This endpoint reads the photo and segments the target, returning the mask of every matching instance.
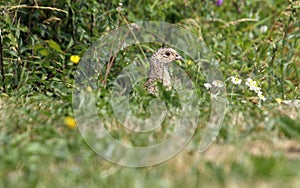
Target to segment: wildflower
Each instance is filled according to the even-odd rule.
[[[221,6],[223,4],[223,0],[217,0],[216,3],[217,6]]]
[[[115,9],[119,12],[123,11],[123,7],[122,9],[123,3],[120,2],[118,5],[120,5]]]
[[[233,84],[238,85],[240,85],[242,81],[242,80],[237,77],[231,76],[231,80]]]
[[[278,104],[281,104],[282,103],[282,99],[281,98],[277,98],[275,99]]]
[[[188,65],[192,65],[193,63],[193,61],[189,60],[187,62]]]
[[[204,86],[206,89],[210,89],[212,87],[210,83],[205,83]]]
[[[261,88],[256,86],[254,86],[249,89],[252,90],[256,93],[259,94],[257,93],[261,92]]]
[[[247,78],[246,83],[246,84],[248,87],[255,86],[256,88],[257,85],[255,80],[254,82],[251,78]]]
[[[80,59],[80,56],[76,55],[73,55],[70,57],[70,61],[74,63],[72,64],[76,64],[75,65],[79,63]]]
[[[218,80],[214,80],[212,83],[213,86],[221,88],[225,85],[221,82],[223,81]]]
[[[268,26],[264,25],[260,27],[260,32],[262,33],[266,33],[268,30]]]
[[[254,81],[250,78],[249,77],[246,81],[246,84],[249,88],[251,90],[258,94],[260,91],[261,93],[261,88],[257,86],[257,85],[256,81]]]
[[[76,122],[74,118],[69,116],[68,116],[64,118],[64,123],[68,128],[73,129],[76,127]]]
[[[265,101],[266,101],[266,97],[264,96],[262,92],[258,92],[257,94],[260,100]]]

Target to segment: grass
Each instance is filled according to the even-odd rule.
[[[191,187],[300,187],[300,126],[299,105],[285,105],[286,100],[295,100],[300,98],[299,85],[300,81],[299,72],[300,50],[299,1],[263,1],[259,2],[241,1],[225,1],[219,8],[210,1],[171,1],[145,1],[134,4],[123,3],[123,11],[115,10],[119,3],[75,2],[66,5],[63,0],[54,5],[44,5],[44,10],[35,7],[27,6],[23,9],[14,5],[19,3],[12,0],[5,4],[0,2],[0,10],[9,12],[0,17],[0,28],[3,34],[1,58],[0,107],[0,187],[183,187],[187,185]],[[79,66],[68,60],[70,56],[76,54],[82,56],[91,43],[106,31],[137,20],[157,20],[175,23],[200,36],[210,48],[220,65],[227,88],[229,104],[223,125],[214,143],[203,153],[199,153],[199,144],[203,136],[210,113],[210,102],[209,91],[203,86],[205,81],[195,62],[187,56],[185,63],[178,63],[198,86],[197,91],[201,105],[201,113],[196,131],[191,141],[180,153],[164,163],[148,167],[132,168],[115,165],[98,156],[88,145],[81,136],[77,128],[65,125],[65,117],[74,117],[72,105],[72,93],[75,69]],[[143,43],[123,50],[115,56],[106,70],[100,75],[101,89],[96,103],[99,116],[107,120],[106,128],[116,140],[134,146],[144,146],[161,141],[174,132],[167,120],[152,138],[147,134],[130,134],[116,118],[110,104],[110,95],[111,81],[132,61],[141,62],[163,44],[157,43]],[[148,103],[153,98],[148,96],[144,98],[131,97],[132,109],[137,116],[149,117],[149,111],[145,111],[142,102]],[[267,98],[266,102],[261,102],[255,93],[243,84],[248,77],[255,80]],[[244,80],[241,85],[233,85],[230,80],[230,76],[236,76]],[[145,95],[140,82],[133,89],[139,95]],[[68,6],[69,15],[55,10],[65,10]],[[167,96],[163,98],[170,103],[175,102]],[[52,25],[58,25],[60,29],[54,31]],[[31,10],[35,10],[34,16],[28,16]],[[170,122],[174,114],[169,114]],[[31,25],[26,24],[28,19]]]
[[[51,187],[55,186],[90,187],[140,187],[144,185],[158,187],[181,187],[188,184],[194,187],[210,186],[214,187],[251,186],[262,187],[299,186],[300,148],[299,140],[293,138],[287,139],[280,130],[282,122],[278,121],[278,117],[286,117],[291,116],[293,122],[298,124],[295,118],[299,118],[297,108],[280,105],[265,107],[261,109],[247,107],[247,111],[242,112],[236,109],[226,116],[225,122],[216,142],[204,153],[198,153],[199,140],[196,135],[201,135],[200,129],[188,146],[178,155],[164,163],[150,167],[138,168],[121,167],[104,160],[91,150],[81,137],[77,130],[66,127],[63,122],[63,114],[68,114],[68,102],[43,96],[38,96],[30,98],[22,99],[2,97],[0,101],[1,157],[1,178],[3,187]]]

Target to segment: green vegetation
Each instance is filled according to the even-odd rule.
[[[34,0],[8,0],[0,2],[0,166],[0,187],[181,187],[188,185],[195,187],[300,187],[300,126],[299,105],[285,105],[284,101],[300,99],[300,1],[269,0],[259,1],[236,0],[226,1],[220,6],[216,6],[215,2],[210,0],[172,1],[123,1],[67,0],[56,1]],[[192,140],[184,150],[173,158],[164,163],[150,167],[132,168],[118,166],[99,157],[83,140],[73,121],[72,92],[75,73],[78,66],[77,56],[82,57],[91,45],[104,33],[129,23],[148,20],[173,23],[185,28],[202,38],[213,53],[220,65],[227,88],[229,108],[217,139],[205,153],[199,153],[198,149],[209,115],[209,91],[204,86],[205,82],[192,59],[187,58],[181,65],[177,62],[197,84],[201,103],[201,115],[198,128]],[[143,59],[144,54],[148,57],[163,44],[142,44],[124,50],[116,56],[116,60],[107,75],[105,70],[99,80],[101,90],[97,103],[99,116],[114,118],[113,112],[109,105],[111,81],[131,62],[127,59]],[[111,118],[108,128],[113,137],[128,144],[139,146],[148,145],[148,134],[128,135],[117,120]],[[267,100],[263,101],[245,84],[248,77],[254,79]],[[150,98],[130,98],[135,107],[143,106],[134,110],[136,115],[145,116],[150,115],[141,110],[144,106],[140,102],[149,102]],[[153,136],[158,142],[172,131],[166,122],[160,132]],[[243,84],[235,85],[231,79],[231,75],[241,79]],[[143,95],[142,85],[137,85],[135,93]],[[178,104],[167,96],[172,94],[167,93],[166,98],[169,102]]]

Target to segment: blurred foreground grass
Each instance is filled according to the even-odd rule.
[[[234,109],[226,116],[224,124],[217,139],[205,153],[198,153],[199,138],[204,133],[198,128],[194,138],[186,148],[176,156],[164,163],[152,167],[136,168],[121,167],[106,161],[93,152],[82,139],[78,131],[64,125],[64,115],[68,113],[69,106],[68,102],[43,96],[37,96],[24,99],[2,97],[0,101],[0,139],[1,143],[0,152],[1,162],[0,166],[1,186],[6,187],[182,187],[186,185],[193,187],[278,187],[299,187],[300,168],[299,117],[297,108],[280,105],[276,105],[259,108],[251,106],[245,107],[242,112],[238,109]],[[298,128],[293,136],[286,134],[282,127],[291,125],[293,122]]]

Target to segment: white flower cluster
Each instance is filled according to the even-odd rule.
[[[240,85],[242,81],[242,80],[235,76],[231,76],[231,80],[233,84],[238,85]]]
[[[252,80],[251,78],[247,78],[245,84],[250,90],[255,92],[261,101],[266,101],[266,97],[264,96],[262,90],[261,92],[261,88],[257,85],[256,81]],[[212,86],[222,88],[220,87],[224,87],[224,86],[223,82],[219,81],[220,80],[216,80],[211,83],[205,83],[204,86],[206,89],[210,89]],[[242,83],[242,79],[241,79],[236,76],[231,76],[231,82],[235,85],[240,85]]]
[[[246,84],[249,88],[250,90],[255,92],[259,98],[261,100],[266,101],[266,97],[263,95],[263,91],[262,93],[260,86],[259,88],[256,82],[257,81],[252,80],[251,78],[247,78],[246,83]]]

